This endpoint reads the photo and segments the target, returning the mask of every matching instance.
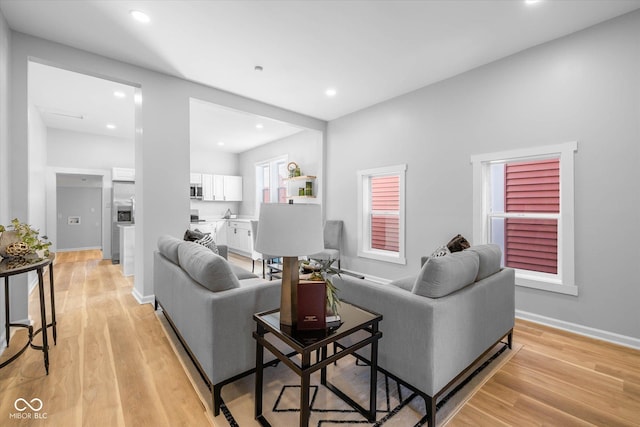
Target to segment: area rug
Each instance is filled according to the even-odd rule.
[[[311,376],[311,417],[309,426],[326,427],[351,425],[395,427],[418,426],[427,426],[425,402],[422,398],[389,376],[379,372],[377,376],[377,418],[375,423],[371,423],[320,383],[319,372]],[[157,314],[167,336],[208,413],[215,427],[251,427],[260,425],[254,418],[254,375],[250,375],[223,387],[220,416],[213,417],[211,394],[162,312],[158,310]],[[298,376],[282,363],[264,369],[263,415],[273,427],[299,425],[299,414],[300,382]],[[499,343],[481,360],[475,364],[469,377],[451,386],[438,402],[437,426],[445,425],[464,405],[483,384],[518,352],[522,346],[515,343],[510,350],[505,343]],[[368,407],[369,377],[370,368],[350,355],[327,368],[327,379],[364,407]]]

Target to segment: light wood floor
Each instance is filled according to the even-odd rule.
[[[119,267],[102,260],[98,250],[58,254],[54,269],[59,342],[50,349],[50,375],[45,375],[41,352],[30,349],[17,360],[0,371],[0,426],[208,426],[212,423],[165,337],[151,305],[139,305],[131,295],[132,281],[121,276]],[[525,346],[465,406],[448,425],[453,426],[530,426],[542,425],[561,426],[584,425],[611,426],[640,426],[640,352],[531,323],[517,320],[514,339]],[[36,397],[43,401],[46,420],[10,420],[9,415],[17,412],[13,405],[17,398],[29,400]],[[33,292],[30,302],[31,317],[39,325],[37,292]],[[232,256],[231,260],[250,268],[250,261]],[[22,336],[19,330],[11,344],[17,346]],[[261,274],[260,265],[256,264],[256,273]]]

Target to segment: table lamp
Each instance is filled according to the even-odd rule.
[[[297,321],[297,288],[299,280],[298,269],[298,257],[309,255],[322,251],[324,247],[323,230],[320,205],[310,204],[261,204],[255,247],[257,252],[264,253],[283,258],[280,316],[281,325],[293,327]]]

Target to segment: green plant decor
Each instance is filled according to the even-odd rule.
[[[48,241],[46,236],[39,237],[39,230],[33,229],[30,225],[21,222],[16,218],[11,221],[11,224],[6,226],[0,225],[0,232],[11,231],[15,231],[20,241],[26,244],[34,254],[38,251],[44,251],[44,257],[49,256],[49,247],[52,243]]]
[[[336,275],[340,277],[340,272],[331,265],[337,260],[333,259],[325,260],[312,258],[311,260],[320,267],[312,272],[308,280],[324,280],[326,284],[326,289],[327,307],[331,310],[332,314],[337,315],[338,313],[338,307],[341,303],[337,294],[340,290],[334,286],[331,280],[331,276]]]

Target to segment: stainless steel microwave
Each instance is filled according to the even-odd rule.
[[[203,196],[202,191],[202,185],[200,184],[190,184],[190,198],[195,199],[202,199]]]

